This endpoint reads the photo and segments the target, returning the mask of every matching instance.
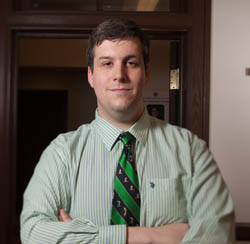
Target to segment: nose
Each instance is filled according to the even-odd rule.
[[[116,64],[114,70],[114,81],[125,82],[126,80],[126,66],[125,68],[123,64]]]

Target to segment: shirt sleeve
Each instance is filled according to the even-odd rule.
[[[193,176],[190,191],[188,192],[187,201],[188,216],[190,229],[185,236],[181,244],[231,244],[235,243],[234,205],[231,196],[225,184],[221,174],[213,158],[211,153],[207,148],[205,143],[194,135],[192,142],[193,173]]]
[[[67,150],[64,145],[60,140],[56,139],[43,153],[40,159],[33,175],[24,194],[23,207],[20,220],[21,230],[21,239],[23,244],[52,244],[59,243],[82,244],[89,243],[93,244],[97,243],[114,244],[126,244],[126,225],[118,225],[114,226],[110,225],[104,226],[98,226],[91,222],[90,220],[82,218],[75,218],[69,222],[60,222],[58,219],[58,209],[63,208],[69,213],[71,203],[70,180],[69,167],[73,167],[68,161]]]

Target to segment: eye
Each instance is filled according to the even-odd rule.
[[[113,64],[112,61],[104,60],[101,62],[101,66],[105,68],[109,68],[112,67]]]
[[[103,62],[103,66],[108,67],[112,66],[112,62],[110,61],[105,61],[107,62]]]
[[[139,64],[135,61],[127,61],[126,65],[129,67],[137,67],[138,65]]]

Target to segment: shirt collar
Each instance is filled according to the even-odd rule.
[[[95,119],[93,124],[96,128],[97,132],[109,151],[111,151],[113,147],[117,141],[119,136],[122,132],[125,132],[123,130],[115,126],[109,122],[100,117],[98,113],[98,110],[96,110],[95,115]],[[147,140],[148,131],[150,124],[149,116],[145,107],[143,114],[139,120],[126,131],[130,132],[136,139],[136,140],[140,142],[145,145]]]
[[[145,108],[143,113],[139,120],[132,126],[127,130],[136,138],[136,140],[140,142],[144,145],[146,144],[148,133],[148,131],[150,127],[150,119],[146,108]]]

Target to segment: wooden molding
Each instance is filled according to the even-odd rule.
[[[250,223],[236,223],[236,240],[241,241],[250,241]]]

